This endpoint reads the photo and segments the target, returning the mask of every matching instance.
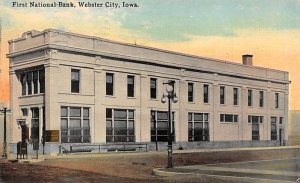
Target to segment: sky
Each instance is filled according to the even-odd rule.
[[[116,0],[112,1],[96,0],[61,0],[61,2],[74,3],[76,8],[48,8],[12,7],[12,0],[0,0],[0,14],[2,29],[0,64],[1,69],[0,84],[0,100],[8,102],[9,98],[8,71],[8,61],[5,57],[9,50],[7,41],[21,36],[23,32],[34,29],[41,31],[48,28],[52,28],[67,31],[110,39],[125,42],[154,47],[196,55],[241,63],[241,55],[246,54],[253,54],[254,65],[288,71],[291,82],[290,89],[290,99],[289,106],[291,110],[300,110],[300,4],[300,0],[163,0]],[[77,2],[102,3],[108,2],[122,5],[122,2],[129,3],[137,3],[138,7],[133,8],[120,6],[120,8],[110,7],[95,8],[79,7]],[[28,0],[16,0],[19,4],[31,2]],[[56,2],[53,0],[37,1],[38,2]]]

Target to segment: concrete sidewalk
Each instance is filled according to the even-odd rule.
[[[78,153],[60,154],[44,155],[40,154],[38,155],[38,159],[36,158],[36,154],[28,154],[28,159],[19,159],[19,162],[32,163],[34,163],[42,161],[49,159],[60,159],[71,158],[69,159],[76,158],[93,158],[97,157],[118,156],[123,156],[124,154],[132,156],[140,155],[159,154],[165,154],[168,152],[164,151],[155,151],[141,152],[133,151],[127,152],[123,152],[117,151],[119,152],[113,152],[95,153],[91,153],[87,152],[83,153]],[[211,152],[215,152],[246,151],[250,151],[248,150],[255,151],[264,150],[285,149],[299,149],[299,146],[277,146],[273,147],[253,147],[231,148],[213,148],[197,149],[175,150],[174,149],[173,154],[185,154],[196,153]],[[17,158],[16,154],[11,154],[8,159],[10,161],[15,161]]]

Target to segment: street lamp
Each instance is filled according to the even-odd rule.
[[[4,131],[3,146],[4,150],[3,154],[3,158],[7,159],[7,146],[6,135],[7,137],[6,132],[6,120],[7,112],[10,112],[10,110],[8,110],[5,106],[4,108],[0,110],[0,112],[4,114]]]
[[[167,168],[173,168],[172,148],[173,133],[172,120],[172,111],[171,106],[172,102],[175,103],[177,103],[178,99],[175,92],[174,91],[174,87],[175,81],[169,81],[162,84],[167,85],[166,87],[167,95],[163,94],[161,101],[162,103],[166,103],[166,102],[168,98],[168,161]]]

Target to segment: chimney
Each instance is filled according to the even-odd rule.
[[[245,54],[247,55],[242,55],[242,60],[244,65],[247,65],[252,66],[253,64],[252,59],[253,55]]]

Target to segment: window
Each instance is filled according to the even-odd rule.
[[[248,123],[263,123],[263,116],[258,116],[248,115]]]
[[[271,117],[271,140],[277,140],[277,117]]]
[[[157,98],[157,79],[155,78],[150,78],[150,98],[155,99]]]
[[[33,93],[36,94],[38,93],[38,79],[39,81],[38,75],[38,71],[33,71]]]
[[[252,106],[252,90],[248,90],[248,106]]]
[[[130,97],[134,97],[134,76],[129,76],[131,75],[127,76],[127,96]]]
[[[28,72],[27,75],[27,86],[28,92],[27,90],[28,95],[31,95],[32,93],[32,72]]]
[[[28,112],[27,108],[23,108],[21,109],[22,115],[23,116],[28,116]]]
[[[80,70],[75,69],[71,69],[71,92],[74,93],[79,93],[80,83]]]
[[[135,142],[135,138],[134,117],[134,110],[122,109],[115,109],[107,108],[106,111],[106,142]]]
[[[238,105],[238,101],[239,103],[238,98],[238,88],[233,88],[233,105]]]
[[[204,103],[208,103],[209,101],[209,85],[208,84],[204,84],[203,87],[203,101]]]
[[[37,108],[31,108],[32,113],[31,126],[31,139],[39,139],[39,108],[35,107]]]
[[[279,108],[279,93],[275,93],[275,108]]]
[[[220,114],[220,122],[228,123],[229,121],[229,123],[234,122],[238,122],[238,115],[228,114]]]
[[[153,111],[152,109],[151,114],[151,142],[167,142],[168,140],[168,112],[164,111]],[[172,128],[173,134],[172,139],[174,142],[175,137],[175,133],[174,118],[174,112],[172,112]]]
[[[225,87],[224,86],[220,86],[220,104],[225,104]]]
[[[259,91],[259,107],[264,107],[264,91]]]
[[[113,95],[114,93],[113,83],[114,81],[114,74],[110,73],[106,73],[106,95]]]
[[[21,92],[22,96],[29,95],[43,93],[44,93],[45,89],[45,84],[44,69],[38,69],[40,70],[35,70],[23,72],[20,73]]]
[[[43,70],[39,70],[39,81],[40,89],[40,93],[44,93],[45,91],[45,71]]]
[[[209,122],[208,124],[209,118],[209,114],[207,113],[188,113],[188,140],[191,141],[209,141]]]
[[[192,83],[188,83],[188,102],[193,102],[194,100],[194,90],[193,92],[194,88],[194,84]]]
[[[61,142],[64,143],[90,143],[90,121],[89,116],[90,116],[89,112],[89,108],[83,107],[61,107]]]
[[[279,120],[279,124],[283,124],[283,117],[280,117]]]
[[[21,73],[20,75],[20,79],[22,87],[22,95],[26,95],[27,93],[27,89],[26,87],[27,83],[26,85],[27,81],[26,74],[25,73]]]

